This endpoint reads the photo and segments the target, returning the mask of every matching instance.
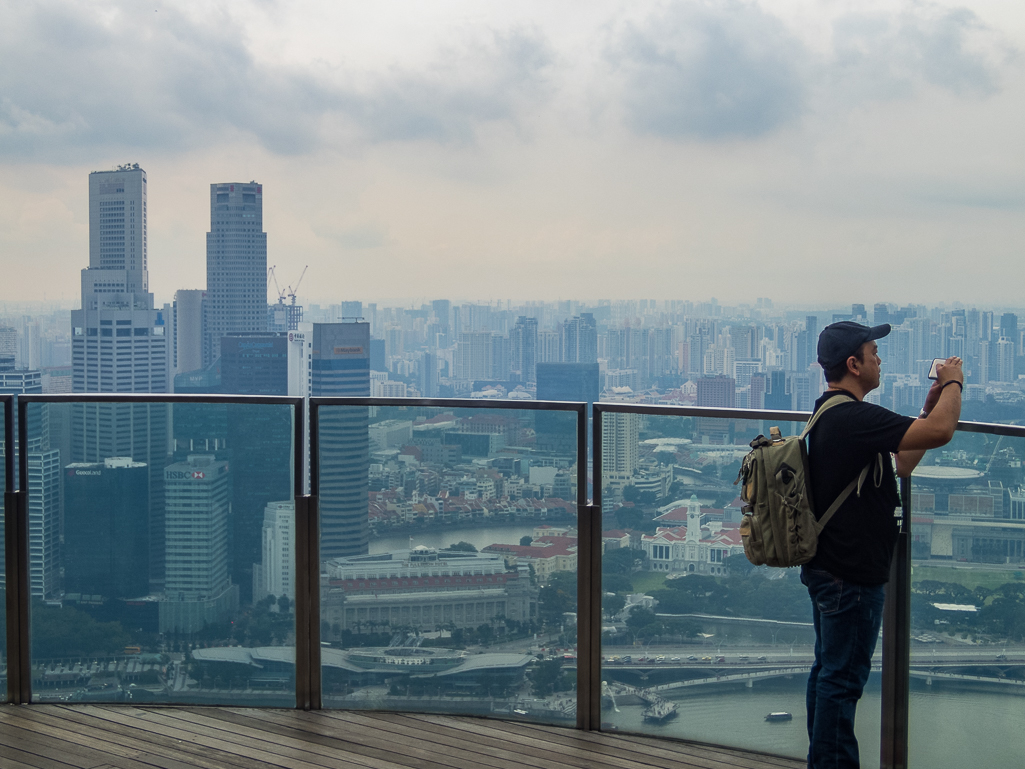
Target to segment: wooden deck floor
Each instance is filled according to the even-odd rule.
[[[419,769],[702,769],[802,769],[804,762],[666,740],[609,733],[586,733],[570,729],[484,719],[427,715],[333,711],[312,712],[230,708],[33,705],[29,706],[0,706],[0,768],[11,769],[30,767],[41,769],[125,769],[139,767],[226,769],[253,769],[257,767],[397,769],[412,767]]]

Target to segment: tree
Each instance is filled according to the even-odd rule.
[[[603,579],[608,579],[610,574],[625,575],[637,570],[645,561],[645,551],[631,548],[618,548],[606,551],[602,558]]]
[[[606,593],[602,599],[602,609],[605,614],[610,617],[616,615],[624,608],[626,601],[624,596],[616,594]]]
[[[471,552],[475,553],[478,552],[477,548],[469,542],[461,541],[451,545],[447,548],[449,551],[462,552]]]
[[[635,607],[630,613],[626,620],[626,624],[628,628],[635,632],[646,626],[654,624],[658,621],[655,612],[649,609],[641,607]]]
[[[525,546],[523,547],[531,546],[533,539],[531,535],[526,535],[521,538],[519,542],[520,546]]]
[[[544,697],[556,691],[562,674],[562,659],[555,658],[538,662],[534,669],[531,677],[532,681],[532,689],[535,696]]]
[[[282,614],[287,614],[289,611],[291,603],[289,598],[285,594],[279,597],[277,602],[279,610]]]
[[[577,593],[577,578],[575,572],[554,572],[550,577],[548,583],[539,591],[539,613],[542,620],[549,623],[557,623],[561,621],[563,613],[576,611]]]

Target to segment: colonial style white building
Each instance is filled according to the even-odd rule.
[[[733,555],[744,553],[739,527],[726,525],[716,520],[701,526],[701,510],[696,496],[692,496],[688,503],[687,526],[659,527],[654,535],[642,535],[641,546],[647,556],[650,570],[674,573],[697,574],[717,576],[727,574],[726,559]]]

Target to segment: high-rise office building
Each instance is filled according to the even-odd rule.
[[[147,224],[147,184],[145,171],[135,165],[118,167],[115,171],[91,173],[89,179],[90,264],[81,274],[82,308],[72,312],[73,391],[77,393],[98,392],[168,392],[168,324],[162,310],[155,310],[148,283],[146,232]]]
[[[204,364],[209,365],[220,352],[220,339],[229,333],[267,331],[267,239],[263,227],[262,185],[255,182],[210,184],[211,229],[207,236],[207,284],[204,311]]]
[[[230,480],[228,463],[209,455],[190,455],[186,461],[172,464],[165,469],[166,517],[166,573],[165,596],[159,607],[160,632],[195,633],[206,625],[225,620],[238,607],[238,589],[229,579],[229,546]]]
[[[28,497],[29,531],[29,567],[31,596],[49,599],[60,591],[60,452],[50,441],[50,404],[39,404],[29,408],[27,458],[29,478]],[[42,394],[42,376],[39,370],[15,370],[4,363],[0,368],[0,394]],[[4,557],[2,552],[4,539],[0,532],[0,571],[3,572]],[[19,447],[18,428],[15,424],[15,450]],[[0,465],[3,464],[5,448],[0,445]],[[4,481],[4,468],[0,467],[0,484]],[[0,572],[0,586],[6,584],[4,575]]]
[[[510,334],[510,365],[513,375],[523,382],[536,382],[536,377],[538,330],[537,319],[532,317],[519,316]]]
[[[468,381],[490,379],[493,371],[493,356],[494,352],[493,335],[491,331],[480,331],[478,332],[463,332],[458,335],[458,341],[453,361],[453,378]]]
[[[294,567],[295,558],[294,551],[295,509],[294,501],[277,501],[266,504],[261,532],[262,538],[262,561],[253,565],[253,600],[258,601],[268,596],[295,598]]]
[[[250,586],[256,584],[249,571],[260,558],[260,531],[265,509],[270,502],[288,498],[293,487],[293,414],[289,407],[282,405],[229,404],[225,407],[227,456],[232,460],[232,579],[239,587],[243,599],[248,599]],[[288,332],[231,333],[221,339],[221,391],[227,394],[254,395],[288,395]]]
[[[567,320],[562,327],[562,338],[561,345],[563,362],[588,364],[597,362],[597,325],[592,313],[583,313]]]
[[[149,531],[147,517],[143,514],[148,504],[148,474],[145,465],[127,458],[107,458],[101,463],[76,463],[65,466],[65,495],[64,558],[66,592],[102,596],[106,598],[133,598],[145,596],[148,590]]]
[[[18,339],[17,330],[12,327],[0,327],[0,370],[12,370],[15,366],[18,347]]]
[[[226,335],[220,339],[221,373],[221,392],[228,394],[269,395],[288,395],[288,365],[287,332],[239,332]]]
[[[369,545],[368,491],[369,471],[369,413],[366,407],[331,406],[322,408],[319,417],[320,478],[319,497],[321,525],[321,555],[323,559],[367,553]],[[320,324],[303,323],[298,332],[290,335],[289,360],[289,394],[304,396],[370,396],[370,325],[365,322]]]
[[[735,407],[736,390],[735,381],[732,377],[723,375],[702,377],[696,380],[697,389],[696,394],[696,405],[700,406],[730,408]],[[695,420],[695,428],[700,438],[714,444],[728,443],[732,426],[730,420],[725,419],[701,417]]]
[[[602,484],[618,488],[631,484],[638,468],[639,458],[639,437],[642,419],[642,415],[610,412],[604,415],[602,421]]]
[[[175,294],[174,302],[173,335],[174,347],[172,356],[175,375],[196,371],[203,368],[203,308],[206,292],[202,290],[178,290]]]
[[[538,400],[587,402],[587,419],[591,417],[591,407],[600,394],[599,363],[538,363],[536,396]],[[535,419],[538,449],[561,453],[566,453],[574,450],[576,440],[574,431],[575,421],[572,414],[556,412],[537,412]]]
[[[148,283],[147,225],[147,179],[145,171],[136,164],[119,166],[111,171],[89,174],[89,266],[81,272],[82,309],[72,311],[72,390],[76,393],[164,393],[170,389],[172,353],[170,318],[163,309],[155,309]],[[149,505],[151,589],[159,589],[162,581],[163,545],[163,505],[162,472],[167,453],[167,408],[160,404],[75,404],[71,411],[71,456],[64,461],[95,463],[110,457],[129,457],[150,467]]]
[[[418,386],[423,397],[430,398],[438,397],[439,393],[439,382],[438,359],[437,355],[432,352],[424,352],[420,357],[418,371]]]

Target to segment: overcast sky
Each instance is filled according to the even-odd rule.
[[[137,161],[148,173],[150,285],[160,303],[177,289],[204,287],[210,182],[261,181],[269,259],[285,285],[310,265],[299,294],[308,302],[333,303],[342,300],[679,298],[814,304],[881,301],[1021,306],[1025,229],[1025,4],[1018,0],[931,2],[818,0],[633,2],[479,1],[383,2],[239,0],[224,2],[0,1],[0,299],[75,299],[88,257],[88,172]]]

